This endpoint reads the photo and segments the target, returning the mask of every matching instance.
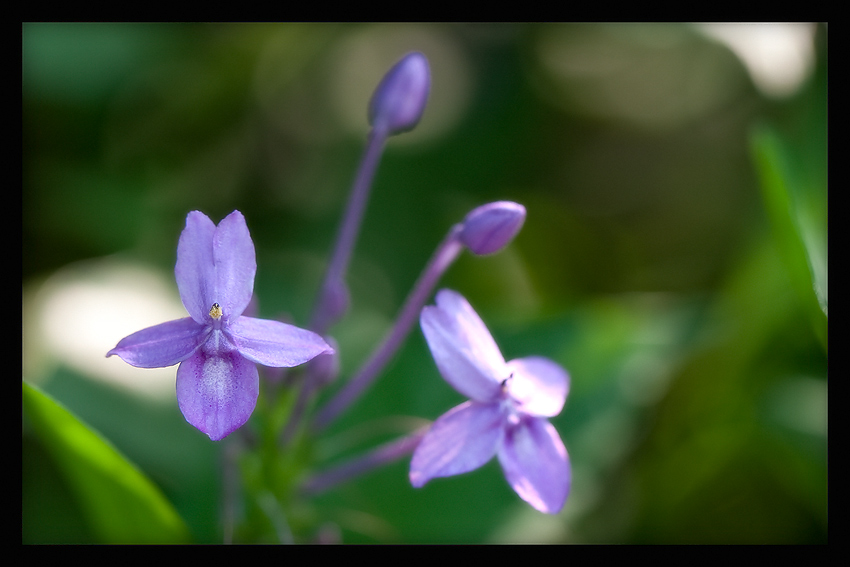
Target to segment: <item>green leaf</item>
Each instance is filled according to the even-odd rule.
[[[826,200],[820,195],[826,193],[819,187],[809,187],[817,182],[803,180],[806,176],[795,164],[791,150],[773,129],[764,126],[754,130],[751,139],[754,161],[760,178],[763,199],[775,234],[792,280],[803,302],[809,310],[815,330],[824,343],[826,336],[826,323],[828,311],[827,282],[828,258],[826,244]]]
[[[58,403],[33,385],[22,382],[23,411],[26,419],[50,453],[75,493],[92,531],[105,543],[179,543],[189,541],[188,529],[171,504],[154,484],[108,442]]]

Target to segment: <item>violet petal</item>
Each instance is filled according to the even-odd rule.
[[[499,350],[486,327],[475,312],[462,296],[450,290],[442,290],[437,294],[436,305],[423,308],[420,318],[421,326],[437,366],[445,380],[461,393],[472,399],[484,402],[492,401],[499,395],[501,381],[509,376],[509,371]]]
[[[187,421],[215,441],[222,439],[247,422],[255,407],[259,392],[259,376],[255,364],[239,355],[236,351],[211,356],[199,350],[178,367],[176,385],[178,404]]]
[[[136,332],[122,339],[106,356],[117,355],[127,363],[133,366],[143,368],[154,368],[171,366],[188,358],[207,338],[209,334],[209,328],[196,322],[190,316],[149,327]]]
[[[206,308],[208,311],[213,302],[217,302],[221,305],[223,321],[234,320],[240,316],[248,305],[253,294],[254,280],[257,266],[254,246],[243,215],[238,211],[234,211],[221,221],[215,231],[212,242],[212,251],[215,268],[216,295]]]
[[[467,472],[478,468],[490,460],[494,455],[503,435],[502,423],[505,417],[497,404],[482,404],[472,401],[467,401],[446,413],[436,420],[415,450],[411,463],[409,478],[414,487],[421,487],[433,478],[450,476]]]
[[[269,367],[292,367],[308,362],[320,354],[333,353],[333,349],[317,333],[277,321],[252,318],[243,316],[231,321],[226,331],[240,353],[249,360]]]
[[[186,225],[179,238],[175,271],[175,275],[182,302],[190,315],[198,324],[205,324],[209,319],[209,311],[216,295],[215,284],[215,268],[213,258],[213,238],[216,228],[213,222],[205,215],[197,210],[187,214]]]
[[[538,416],[552,417],[559,414],[563,408],[569,387],[569,376],[563,368],[551,360],[537,356],[511,360],[507,365],[511,372],[512,378],[507,385],[511,396],[518,404],[518,409],[525,413]]]
[[[567,452],[555,428],[546,419],[529,417],[525,419],[517,426],[509,429],[505,433],[503,444],[498,453],[498,457],[508,482],[521,498],[541,512],[553,514],[559,512],[565,503],[570,486],[571,476]]]

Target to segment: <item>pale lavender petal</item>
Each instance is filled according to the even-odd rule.
[[[333,350],[317,333],[277,321],[252,318],[244,316],[230,322],[226,331],[241,354],[253,362],[273,367],[292,367],[305,363],[322,353],[333,354]]]
[[[415,450],[411,463],[409,478],[414,487],[420,487],[433,478],[456,475],[476,469],[490,460],[493,456],[502,439],[504,416],[497,404],[482,404],[472,401],[467,401],[451,410],[436,420]]]
[[[489,368],[498,373],[503,372],[505,364],[504,358],[486,326],[464,297],[455,291],[444,289],[439,291],[436,297],[436,303],[439,308],[455,319],[459,335],[462,340],[471,350],[471,354]]]
[[[475,400],[483,402],[492,401],[499,395],[501,382],[509,376],[509,371],[499,350],[482,321],[461,295],[449,290],[441,290],[437,296],[437,305],[423,308],[420,318],[421,326],[435,361],[444,379],[459,392]]]
[[[215,441],[222,439],[247,422],[255,407],[259,392],[259,378],[257,369],[254,363],[242,357],[235,351],[214,356],[209,356],[200,351],[181,363],[178,369],[176,386],[178,403],[181,411],[188,422]]]
[[[198,324],[203,324],[209,320],[209,310],[215,301],[215,269],[213,257],[213,237],[216,227],[208,217],[199,211],[191,211],[187,217],[185,227],[179,239],[175,275],[182,302],[190,315]]]
[[[146,328],[130,335],[121,340],[116,347],[109,351],[106,356],[116,355],[132,366],[144,368],[154,368],[171,366],[188,358],[207,338],[210,329],[197,323],[191,317],[187,317]]]
[[[513,360],[507,363],[513,378],[507,384],[510,395],[518,403],[518,407],[522,412],[538,416],[552,417],[559,414],[563,407],[569,388],[569,376],[563,368],[551,360],[541,357],[534,356],[525,358]]]
[[[234,211],[221,221],[215,231],[212,244],[212,250],[216,275],[216,296],[213,300],[221,305],[223,321],[233,320],[242,315],[252,298],[256,264],[255,249],[243,215],[238,211]]]
[[[570,488],[571,474],[567,452],[555,428],[546,419],[530,417],[506,431],[502,446],[497,454],[508,482],[522,499],[541,512],[553,514],[561,510],[566,500]]]

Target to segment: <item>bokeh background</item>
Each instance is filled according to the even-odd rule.
[[[101,434],[159,487],[199,542],[222,542],[223,456],[231,439],[215,444],[184,421],[174,400],[174,368],[141,371],[104,355],[123,335],[184,314],[173,278],[176,244],[189,210],[201,210],[217,222],[235,208],[244,212],[258,252],[256,291],[260,314],[306,324],[368,131],[365,105],[384,71],[411,49],[426,53],[432,70],[432,98],[417,130],[389,140],[350,269],[352,311],[332,331],[340,346],[343,380],[364,360],[386,331],[423,266],[448,229],[476,205],[505,198],[527,206],[527,222],[512,246],[492,257],[461,256],[440,283],[461,292],[481,314],[508,359],[535,354],[555,359],[571,373],[571,391],[563,413],[552,420],[569,450],[573,469],[572,494],[559,516],[541,515],[522,502],[507,485],[495,460],[473,473],[410,488],[406,458],[310,500],[311,542],[820,543],[827,541],[827,31],[824,24],[210,25],[23,24],[22,28],[23,196],[22,221],[23,375]],[[325,468],[441,415],[463,399],[440,378],[418,327],[369,393],[314,444],[315,466]],[[24,414],[22,432],[22,538],[25,543],[103,541],[70,477]]]

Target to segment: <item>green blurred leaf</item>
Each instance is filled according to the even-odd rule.
[[[176,543],[189,541],[188,531],[184,523],[171,504],[154,484],[110,444],[66,409],[34,386],[22,382],[23,411],[28,422],[54,458],[76,494],[94,533],[105,543]]]
[[[760,178],[763,199],[787,267],[793,282],[804,303],[810,310],[816,332],[825,344],[828,309],[827,282],[828,262],[826,242],[826,202],[818,197],[818,191],[807,186],[803,173],[796,169],[788,147],[776,132],[766,126],[754,130],[751,141],[755,164]]]

